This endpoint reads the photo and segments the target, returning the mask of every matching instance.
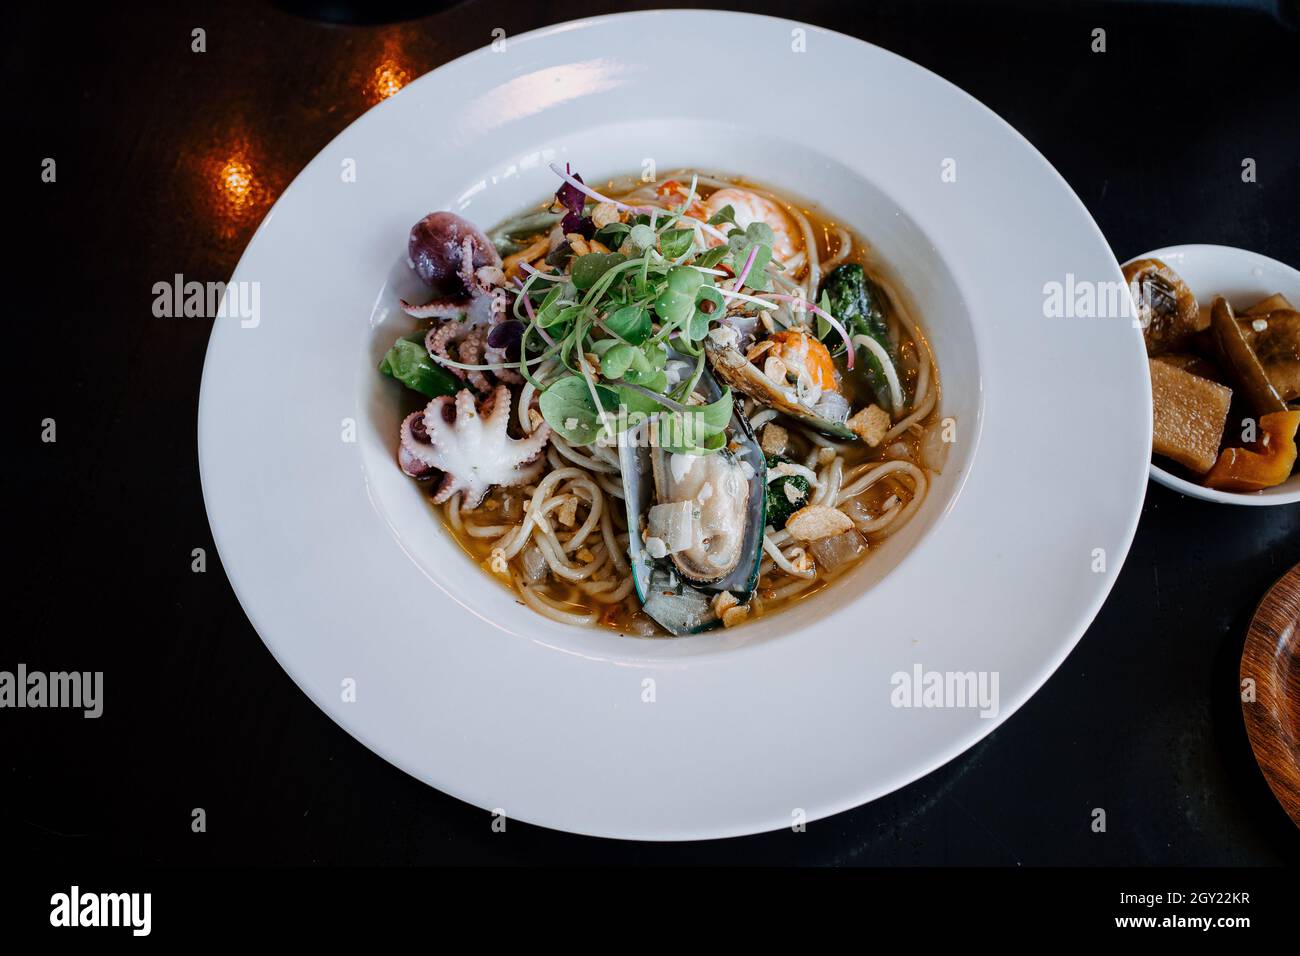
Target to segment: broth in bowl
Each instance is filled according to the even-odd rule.
[[[823,212],[754,183],[684,170],[650,183],[628,178],[591,189],[571,170],[555,168],[561,182],[554,198],[484,232],[452,212],[431,213],[412,228],[409,263],[430,290],[428,301],[402,306],[429,326],[394,343],[380,369],[409,387],[414,407],[399,427],[398,461],[404,472],[429,487],[430,499],[461,548],[526,605],[551,619],[642,636],[679,635],[738,625],[813,596],[912,519],[944,461],[954,423],[940,418],[940,375],[918,319],[860,236]]]

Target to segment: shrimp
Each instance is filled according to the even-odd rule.
[[[669,179],[658,186],[655,191],[660,203],[666,208],[673,208],[680,207],[689,197],[689,187],[678,180]],[[705,212],[703,203],[700,197],[696,194],[690,206],[683,211],[686,216],[707,221],[710,215]]]
[[[829,352],[825,345],[801,329],[779,331],[770,338],[772,354],[780,358],[786,369],[800,377],[806,376],[817,389],[824,391],[838,390],[836,371]]]
[[[736,223],[741,229],[747,228],[750,223],[758,221],[766,223],[774,232],[773,255],[780,260],[789,260],[802,246],[801,235],[790,217],[780,205],[749,190],[727,187],[716,191],[705,200],[703,214],[699,217],[708,220],[726,206],[732,206]]]

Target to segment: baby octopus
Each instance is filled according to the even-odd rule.
[[[502,261],[495,247],[473,224],[452,212],[440,211],[426,216],[413,227],[408,238],[408,262],[422,282],[433,290],[434,298],[419,306],[402,299],[402,309],[416,318],[468,318],[480,322],[504,313],[505,301]]]
[[[517,440],[507,434],[512,404],[509,388],[499,384],[490,396],[477,403],[471,390],[463,389],[454,397],[444,396],[432,400],[424,410],[412,413],[403,421],[400,432],[399,463],[409,477],[428,480],[441,472],[441,480],[432,500],[438,504],[461,492],[463,508],[477,507],[491,486],[517,486],[536,480],[546,463],[542,455],[550,436],[550,427],[539,420],[531,433]]]

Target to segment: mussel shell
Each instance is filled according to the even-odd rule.
[[[739,530],[739,534],[723,534],[712,539],[730,547],[721,553],[703,546],[673,553],[668,557],[688,581],[698,584],[710,584],[724,579],[738,566],[743,555],[743,539],[744,523],[748,518],[748,496],[751,491],[748,481],[743,476],[740,460],[728,448],[700,458],[693,462],[686,477],[692,478],[691,486],[703,484],[711,485],[714,491],[706,504],[699,499],[699,489],[692,495],[690,487],[680,487],[672,472],[673,453],[654,446],[650,455],[657,503],[688,501],[697,502],[702,517],[711,505],[716,507],[725,498],[729,499],[723,506],[723,515],[733,531]],[[743,496],[745,500],[736,508],[733,499]],[[735,495],[725,492],[727,487],[735,489]],[[731,485],[729,479],[734,478],[739,484]]]
[[[842,440],[855,440],[859,437],[845,424],[820,417],[805,406],[789,400],[783,392],[736,348],[706,339],[704,343],[709,364],[717,377],[739,391],[761,403],[803,423],[826,435]]]
[[[766,471],[764,457],[748,421],[736,410],[727,431],[729,442],[737,446],[736,453],[753,467],[747,504],[745,535],[737,565],[723,578],[708,585],[688,580],[668,557],[655,560],[645,550],[642,538],[643,517],[655,500],[652,458],[654,451],[638,432],[648,427],[645,423],[621,436],[619,452],[629,532],[629,555],[636,591],[646,613],[674,636],[703,632],[722,624],[711,605],[716,594],[728,590],[743,603],[749,600],[758,582],[766,520]],[[707,370],[698,386],[710,401],[717,399],[723,391]]]

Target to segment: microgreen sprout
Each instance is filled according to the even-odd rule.
[[[725,410],[716,403],[703,405],[697,391],[707,366],[705,345],[711,331],[728,323],[727,306],[734,302],[744,311],[763,310],[784,327],[791,313],[778,302],[818,315],[843,336],[849,368],[853,362],[853,343],[843,325],[827,310],[796,296],[768,291],[783,267],[773,256],[774,233],[766,223],[752,222],[742,229],[729,205],[706,220],[690,214],[698,199],[699,177],[693,176],[681,202],[669,208],[620,202],[587,185],[575,172],[550,164],[564,183],[556,198],[598,238],[589,252],[575,240],[571,254],[547,257],[560,268],[548,273],[522,262],[512,312],[523,326],[517,361],[469,366],[444,361],[452,368],[514,369],[539,390],[539,409],[555,431],[571,443],[582,445],[614,437],[614,411],[624,402],[668,416],[701,415],[704,408],[715,426],[693,452],[705,454],[720,448],[720,433],[730,415],[729,391]],[[596,228],[581,207],[587,201],[610,204],[622,214]]]

